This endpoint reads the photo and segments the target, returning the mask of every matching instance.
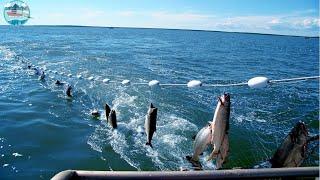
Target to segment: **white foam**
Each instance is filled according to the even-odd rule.
[[[16,157],[20,157],[24,155],[17,153],[16,153],[11,154]]]

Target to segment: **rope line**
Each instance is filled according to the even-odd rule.
[[[273,80],[269,80],[270,83],[274,83],[285,82],[295,81],[308,80],[319,79],[320,77],[320,76],[312,76],[308,77],[304,77],[292,78],[287,79]]]
[[[194,80],[190,81],[187,83],[161,83],[157,80],[153,80],[148,83],[149,82],[135,82],[131,83],[128,79],[124,80],[121,82],[119,82],[115,80],[107,79],[100,80],[96,79],[92,76],[88,77],[81,77],[83,76],[79,74],[75,76],[80,79],[86,79],[92,81],[101,81],[101,82],[106,84],[113,83],[120,83],[123,85],[147,85],[151,87],[154,86],[173,86],[171,87],[178,86],[186,86],[190,88],[199,87],[223,87],[240,86],[244,86],[248,85],[253,88],[259,86],[264,87],[268,84],[282,83],[289,82],[298,81],[315,80],[319,80],[320,76],[310,76],[302,77],[290,78],[274,80],[269,80],[268,78],[264,77],[258,77],[250,79],[248,82],[233,83],[227,84],[210,84],[202,83],[202,82],[198,80]],[[22,60],[23,63],[25,63],[29,64],[31,68],[28,69],[33,69],[40,72],[48,71],[50,75],[50,73],[64,76],[67,74],[65,72],[61,72],[59,73],[55,71],[46,70],[48,69],[43,70],[37,66],[32,65],[30,62],[25,62],[27,61]],[[67,77],[72,78],[74,77],[73,74],[68,73]],[[257,79],[253,83],[249,84],[249,82],[253,79]],[[55,77],[49,76],[50,78],[55,79]],[[156,81],[157,82],[152,82],[152,81]]]

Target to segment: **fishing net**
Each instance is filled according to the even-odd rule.
[[[250,89],[246,87],[233,87],[188,89],[184,87],[171,87],[153,88],[138,85],[124,86],[114,83],[107,84],[100,83],[105,73],[115,82],[125,78],[124,74],[113,72],[109,66],[103,71],[99,65],[89,65],[98,67],[91,68],[86,62],[72,63],[65,63],[63,69],[59,64],[65,62],[52,62],[44,60],[40,63],[11,53],[2,47],[1,52],[4,58],[14,60],[12,64],[2,65],[3,69],[7,66],[22,67],[16,71],[25,72],[26,64],[38,64],[44,68],[64,73],[47,73],[48,80],[40,85],[49,90],[60,92],[59,98],[64,98],[63,91],[55,89],[51,82],[56,79],[63,79],[74,86],[74,103],[80,103],[82,106],[79,112],[88,115],[84,117],[90,122],[90,110],[97,108],[102,112],[106,102],[116,110],[119,121],[119,130],[112,130],[104,120],[104,115],[101,116],[101,124],[87,123],[94,128],[87,140],[88,145],[94,150],[99,152],[102,160],[107,161],[118,158],[128,164],[127,169],[133,168],[140,170],[166,170],[193,169],[192,165],[184,157],[192,153],[193,136],[212,119],[217,102],[217,97],[226,92],[231,93],[230,141],[230,153],[224,168],[228,169],[235,168],[251,168],[263,164],[268,161],[294,125],[299,121],[304,121],[308,127],[310,135],[318,134],[319,119],[318,102],[318,81],[312,82],[306,82],[275,84],[264,89]],[[154,103],[159,109],[157,129],[153,142],[155,148],[151,149],[145,146],[145,134],[141,132],[148,106],[150,102]],[[151,78],[157,74],[160,81],[166,83],[184,81],[188,78],[167,78],[171,77],[183,77],[184,72],[171,71],[169,66],[160,63],[153,66],[154,74],[150,73]],[[318,141],[312,141],[308,149],[308,158],[304,161],[303,166],[317,166],[319,159],[319,146]],[[200,159],[204,169],[215,169],[214,161],[207,162],[206,158],[212,150],[210,145]],[[223,84],[238,83],[229,80],[217,79],[205,79],[213,84]],[[77,78],[71,70],[75,65],[84,79]],[[109,162],[109,169],[116,170],[122,170],[120,166]],[[134,82],[147,83],[147,79],[133,78]],[[126,64],[126,68],[131,70],[129,74],[133,74],[138,71]],[[93,81],[87,79],[91,76],[96,77]],[[68,73],[73,73],[73,77],[66,77]],[[5,93],[5,85],[1,91]],[[86,69],[95,69],[90,72]]]

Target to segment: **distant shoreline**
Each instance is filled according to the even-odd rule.
[[[194,31],[211,32],[230,33],[248,34],[261,35],[281,36],[297,37],[312,38],[319,38],[319,36],[310,36],[294,35],[278,34],[274,34],[249,32],[245,32],[229,31],[210,30],[185,29],[173,28],[157,28],[139,27],[126,27],[100,26],[94,26],[76,25],[23,25],[26,27],[76,27],[81,28],[81,27],[100,28],[106,28],[113,29],[117,28],[128,29],[147,29],[164,30],[168,30],[187,31]],[[11,26],[9,25],[0,25],[0,27],[5,26]]]

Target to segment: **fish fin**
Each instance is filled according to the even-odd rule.
[[[155,108],[153,104],[151,102],[150,104],[150,108]]]
[[[148,142],[146,142],[146,145],[149,145],[152,149],[153,147],[152,145],[150,141],[150,143]]]
[[[217,155],[221,152],[215,153],[213,150],[212,152],[207,159],[207,161],[209,161],[217,157]]]
[[[190,156],[186,156],[186,158],[189,162],[190,161],[192,157]]]
[[[202,166],[200,162],[193,159],[192,156],[186,156],[186,159],[191,163],[194,168],[195,166],[195,170],[201,170],[202,168]]]
[[[193,135],[192,138],[194,141],[196,137],[196,135]]]

